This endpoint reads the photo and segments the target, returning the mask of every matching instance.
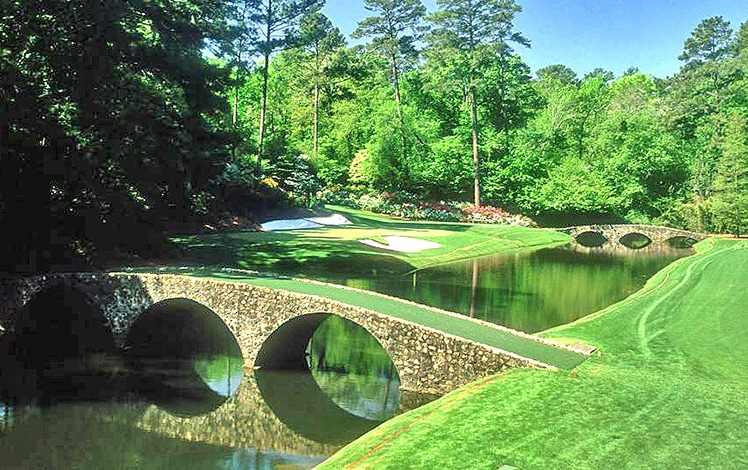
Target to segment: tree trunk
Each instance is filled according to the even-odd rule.
[[[402,151],[402,155],[406,156],[406,142],[404,126],[404,121],[401,106],[401,98],[399,84],[399,72],[395,56],[391,56],[391,65],[393,77],[393,83],[395,95],[396,109],[400,130],[400,134]]]
[[[264,154],[264,144],[266,128],[267,99],[268,89],[269,65],[269,57],[270,55],[267,51],[264,56],[263,74],[262,75],[263,80],[262,85],[261,109],[260,116],[259,131],[258,154],[258,165]]]
[[[232,107],[232,127],[236,127],[238,119],[238,106],[239,86],[237,82],[234,87],[234,93]]]
[[[503,54],[499,54],[499,72],[500,106],[500,111],[503,122],[503,128],[506,148],[509,149],[509,123],[507,115],[505,103],[506,103],[506,91],[505,87],[506,83],[505,76],[505,64]]]
[[[470,90],[471,122],[472,134],[472,150],[474,173],[474,203],[477,207],[481,205],[480,171],[479,142],[479,130],[477,110],[477,93],[475,87],[471,85]]]
[[[236,57],[237,63],[237,67],[235,80],[234,87],[234,93],[232,107],[232,127],[236,127],[238,120],[238,109],[239,89],[241,81],[241,50],[243,47],[243,43],[239,43],[239,50]]]
[[[314,95],[313,118],[313,155],[315,159],[318,157],[319,151],[319,112],[320,92],[320,88],[319,83],[315,82],[314,89]]]
[[[259,128],[258,157],[258,166],[261,170],[261,160],[264,155],[264,146],[266,127],[267,101],[269,69],[269,63],[271,52],[271,45],[273,18],[272,14],[273,10],[273,1],[269,0],[267,5],[265,23],[266,27],[265,34],[265,41],[263,55],[264,61],[262,75],[262,87],[261,108]]]

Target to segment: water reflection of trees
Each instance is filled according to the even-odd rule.
[[[692,250],[674,248],[658,243],[636,250],[620,245],[608,245],[598,248],[587,248],[575,243],[559,248],[487,257],[430,268],[410,274],[407,279],[394,277],[351,280],[347,282],[358,287],[469,315],[480,319],[529,332],[535,332],[569,322],[610,305],[642,287],[653,274],[677,258],[691,254]]]
[[[396,373],[391,358],[374,337],[363,328],[352,322],[331,314],[316,330],[309,344],[308,351],[309,355],[309,364],[312,370],[334,371],[359,375],[380,376],[385,375],[392,376]]]
[[[374,420],[384,420],[393,416],[397,410],[400,398],[398,374],[392,360],[376,339],[363,328],[352,322],[336,316],[330,316],[320,324],[311,339],[307,351],[309,364],[312,375],[321,389],[339,406],[354,415]]]

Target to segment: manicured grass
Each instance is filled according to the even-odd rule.
[[[331,273],[338,275],[382,275],[403,274],[413,270],[444,263],[486,255],[568,243],[572,238],[559,232],[507,226],[406,221],[337,206],[329,206],[332,211],[343,214],[352,221],[352,225],[290,231],[223,233],[174,239],[184,250],[185,263],[213,266],[226,266],[263,271],[273,271],[297,276],[329,278]],[[361,244],[359,240],[368,238],[378,240],[387,235],[395,235],[432,241],[443,245],[439,248],[413,253],[400,253],[377,249]]]
[[[507,464],[521,469],[694,468],[748,468],[748,292],[748,242],[710,240],[699,245],[700,254],[677,261],[654,276],[642,291],[611,307],[569,325],[546,331],[545,336],[586,342],[600,346],[603,356],[591,358],[577,368],[578,377],[566,372],[517,370],[466,386],[430,404],[389,421],[353,443],[322,464],[321,468],[416,468],[495,469]]]
[[[344,215],[354,223],[350,225],[278,232],[246,232],[190,237],[176,240],[185,248],[186,258],[203,266],[178,272],[204,277],[225,279],[320,296],[363,307],[495,347],[560,368],[570,369],[579,364],[585,357],[568,350],[544,344],[506,330],[495,328],[464,318],[447,315],[420,305],[370,293],[289,279],[215,270],[209,267],[224,266],[246,268],[266,273],[273,272],[309,277],[353,274],[398,275],[417,269],[457,260],[568,243],[572,238],[559,232],[508,226],[408,221],[333,205],[331,210]],[[379,239],[389,234],[435,241],[442,247],[415,253],[397,253],[375,249],[359,243],[362,238]]]
[[[495,347],[560,368],[571,369],[583,361],[585,357],[568,350],[559,348],[535,341],[524,336],[515,334],[509,331],[491,327],[462,317],[448,315],[421,305],[358,290],[344,289],[329,285],[268,277],[255,277],[244,275],[238,276],[203,273],[200,277],[219,278],[301,293],[315,295],[366,308],[458,336]]]

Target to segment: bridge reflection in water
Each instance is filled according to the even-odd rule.
[[[0,335],[0,449],[4,465],[31,468],[82,468],[90,465],[119,467],[132,458],[142,462],[139,468],[201,468],[239,465],[243,468],[310,468],[352,440],[396,413],[419,406],[435,397],[407,395],[400,406],[399,380],[391,360],[372,336],[348,320],[328,314],[310,315],[289,325],[298,340],[297,361],[289,368],[288,347],[282,356],[272,354],[272,341],[263,355],[266,370],[243,370],[243,359],[236,339],[220,318],[207,307],[187,299],[168,299],[147,308],[129,330],[124,355],[112,349],[111,333],[96,326],[105,323],[101,313],[73,288],[54,286],[43,291],[19,313],[19,324],[25,328]],[[88,338],[90,344],[105,346],[86,347],[69,323],[87,310],[85,325],[104,339]],[[41,330],[34,331],[32,320],[52,315],[56,322],[39,322]],[[54,344],[68,345],[63,351],[55,350]],[[307,336],[299,335],[300,329],[307,329]]]
[[[692,254],[694,252],[690,245],[680,245],[676,248],[670,243],[649,243],[639,248],[631,248],[619,243],[615,244],[605,244],[601,246],[586,246],[578,241],[574,241],[560,248],[575,253],[615,258],[626,258],[634,255],[638,258],[648,259],[647,258],[671,257],[676,258]]]

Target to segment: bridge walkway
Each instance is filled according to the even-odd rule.
[[[572,369],[584,361],[587,357],[568,348],[555,345],[548,341],[531,335],[460,315],[408,301],[372,292],[313,281],[227,273],[199,273],[190,276],[251,284],[273,289],[279,289],[302,294],[315,295],[355,306],[369,309],[387,315],[490,346],[563,369]]]

